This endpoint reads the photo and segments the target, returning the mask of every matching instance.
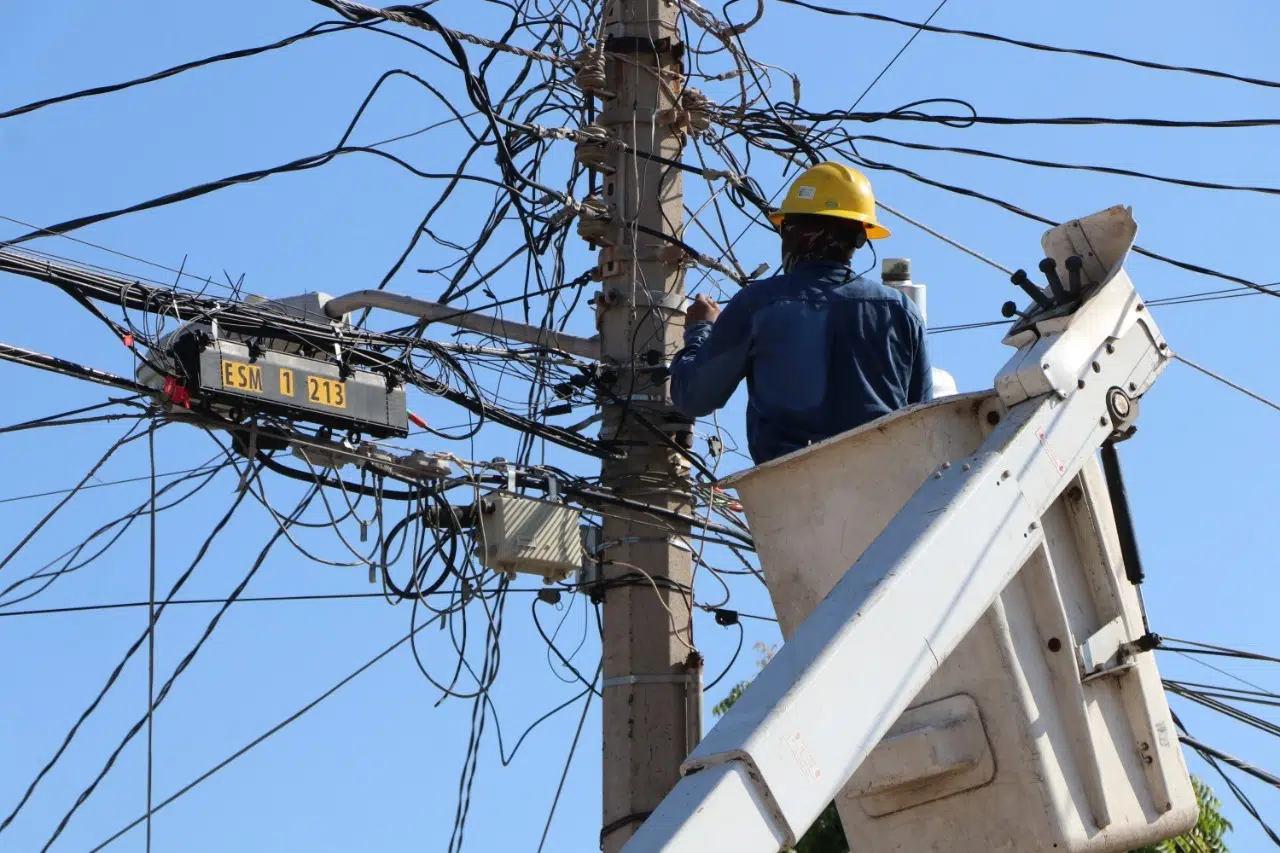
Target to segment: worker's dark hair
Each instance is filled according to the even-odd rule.
[[[865,245],[867,238],[864,223],[853,220],[818,214],[789,214],[784,217],[780,228],[784,266],[789,268],[794,263],[805,260],[821,260],[848,263],[855,250]]]

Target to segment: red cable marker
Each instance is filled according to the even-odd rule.
[[[428,428],[426,421],[411,411],[407,411],[408,417],[411,422],[424,430]]]
[[[163,389],[163,395],[173,403],[188,409],[190,408],[190,392],[183,386],[179,380],[171,376],[165,378]]]
[[[125,347],[132,349],[134,346],[134,336],[131,334],[127,334],[123,336],[122,341]]]

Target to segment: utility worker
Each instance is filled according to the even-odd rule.
[[[891,233],[877,222],[872,188],[866,176],[845,165],[828,161],[807,170],[794,181],[779,212],[769,217],[781,234],[782,273],[747,285],[723,307],[701,293],[687,311],[684,344],[671,365],[672,395],[676,408],[688,417],[702,417],[725,405],[742,379],[748,384],[747,436],[751,458],[760,464],[851,429],[906,406],[932,399],[931,365],[923,318],[914,304],[902,292],[854,275],[850,266],[853,253],[871,240],[887,238]]]

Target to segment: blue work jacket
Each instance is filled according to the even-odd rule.
[[[759,464],[854,428],[903,407],[933,399],[931,367],[923,319],[914,304],[901,292],[854,275],[847,264],[806,260],[789,273],[751,283],[728,301],[716,322],[696,322],[685,329],[684,346],[670,366],[674,405],[688,417],[704,417],[726,404],[742,379],[748,382],[747,438],[751,458]]]

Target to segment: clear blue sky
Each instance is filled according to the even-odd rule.
[[[329,149],[378,75],[394,66],[419,72],[461,104],[456,75],[416,49],[358,31],[335,35],[140,88],[0,121],[0,216],[41,225],[125,205],[198,183]],[[453,821],[471,703],[440,698],[404,649],[155,818],[155,850],[444,850]],[[1272,653],[1280,648],[1274,572],[1277,413],[1177,364],[1144,402],[1139,438],[1123,448],[1149,580],[1145,593],[1154,631]],[[274,297],[317,288],[334,293],[374,286],[404,245],[435,190],[389,164],[355,155],[317,170],[273,178],[87,229],[76,236],[146,260],[215,277],[244,275],[247,289]],[[313,698],[408,630],[408,610],[374,600],[234,606],[157,715],[155,785],[160,800]],[[0,108],[130,77],[223,51],[272,41],[333,17],[305,0],[217,4],[38,2],[9,2],[0,36]],[[1280,91],[924,33],[862,103],[881,110],[926,97],[963,97],[985,115],[1089,115],[1232,119],[1274,116]],[[1280,279],[1271,251],[1277,202],[1266,195],[1193,189],[1080,172],[1059,172],[864,143],[863,154],[1000,197],[1056,220],[1131,204],[1146,247],[1264,283]],[[1061,8],[1001,0],[950,0],[936,24],[1276,78],[1273,37],[1280,18],[1273,5],[1255,0],[1214,9],[1188,2],[1084,2]],[[0,618],[0,810],[6,814],[146,623],[143,611],[120,611]],[[1280,186],[1276,129],[934,128],[883,123],[865,133],[1227,183]],[[809,109],[846,108],[911,33],[893,25],[834,19],[773,3],[746,43],[756,57],[798,72]],[[465,839],[469,850],[535,850],[582,707],[575,704],[532,733],[510,767],[500,767],[489,721]],[[1268,296],[1164,308],[1157,316],[1174,349],[1267,396],[1280,397]],[[36,850],[146,705],[145,658],[136,659],[17,821],[0,838],[0,852]],[[0,339],[125,374],[130,355],[67,297],[37,282],[6,276]],[[871,175],[884,201],[1011,267],[1036,263],[1042,226],[898,176]],[[913,259],[917,279],[928,284],[932,325],[991,320],[1014,290],[1000,274],[900,221],[886,220],[896,233],[881,251]],[[494,694],[507,747],[528,724],[577,692],[533,631],[529,595],[511,597],[504,633],[502,673]],[[113,424],[11,434],[0,439],[4,498],[73,485],[125,428]],[[139,524],[105,557],[34,600],[45,607],[146,599],[147,533]],[[144,750],[137,739],[52,849],[86,851],[144,811]],[[592,704],[546,850],[595,850],[599,823],[599,714]],[[0,578],[33,570],[147,494],[142,482],[87,491]],[[0,423],[15,422],[102,400],[102,390],[12,365],[0,365]],[[183,590],[188,597],[225,596],[243,575],[274,527],[261,508],[250,505]],[[236,481],[226,477],[162,519],[159,570],[162,590],[184,570],[200,540],[231,501]],[[364,568],[322,566],[281,545],[248,588],[251,595],[368,591]],[[934,336],[935,357],[968,391],[985,387],[1009,353],[992,329]],[[440,104],[412,84],[389,84],[354,137],[369,143],[447,118]],[[1200,739],[1275,771],[1280,767],[1277,741],[1175,701],[1175,708]],[[158,632],[157,670],[167,676],[202,630],[213,608],[191,605],[165,615]],[[1154,299],[1230,285],[1137,258],[1129,266],[1141,294]],[[171,472],[205,462],[217,449],[193,431],[171,426],[157,436],[158,469]],[[426,170],[451,171],[464,137],[446,127],[393,148]],[[557,642],[589,673],[598,659],[593,620],[581,599],[567,609]],[[498,36],[504,20],[492,5],[444,0],[433,9],[450,27]],[[1263,850],[1268,842],[1215,776],[1191,759],[1227,803],[1236,851]],[[146,276],[164,272],[66,240],[39,240],[37,248]],[[55,504],[45,498],[0,504],[4,549]],[[468,191],[451,207],[443,236],[472,237],[491,196]],[[697,630],[713,676],[727,665],[738,637],[704,618]],[[707,703],[754,670],[750,643],[779,641],[768,623],[748,622],[743,655]],[[125,448],[97,474],[105,482],[146,472],[145,441]],[[438,678],[455,660],[449,637],[429,629],[419,648]],[[392,288],[434,297],[440,286],[414,272],[434,259],[424,246]],[[758,233],[738,245],[745,268],[777,260],[775,239]],[[934,2],[861,2],[857,7],[922,21]],[[1165,656],[1163,673],[1188,680],[1229,683],[1196,663]],[[462,452],[475,458],[514,454],[511,435],[497,431]],[[1273,668],[1213,662],[1270,690],[1280,686]],[[299,541],[338,561],[345,552],[329,531],[306,531]],[[738,583],[732,602],[745,612],[768,613],[762,589]],[[1280,816],[1280,792],[1243,782],[1264,815]],[[752,173],[770,193],[781,185],[778,164],[760,156]],[[742,395],[719,419],[741,437]],[[594,463],[552,452],[548,458],[588,476]],[[298,490],[270,479],[272,502],[283,508]],[[520,292],[519,272],[493,282],[499,297]],[[109,849],[141,851],[138,830]],[[28,230],[0,219],[0,239]],[[438,424],[457,412],[423,406]],[[581,311],[572,328],[587,334],[591,314]],[[707,583],[698,599],[715,602],[721,590]],[[588,262],[575,248],[570,276]]]

